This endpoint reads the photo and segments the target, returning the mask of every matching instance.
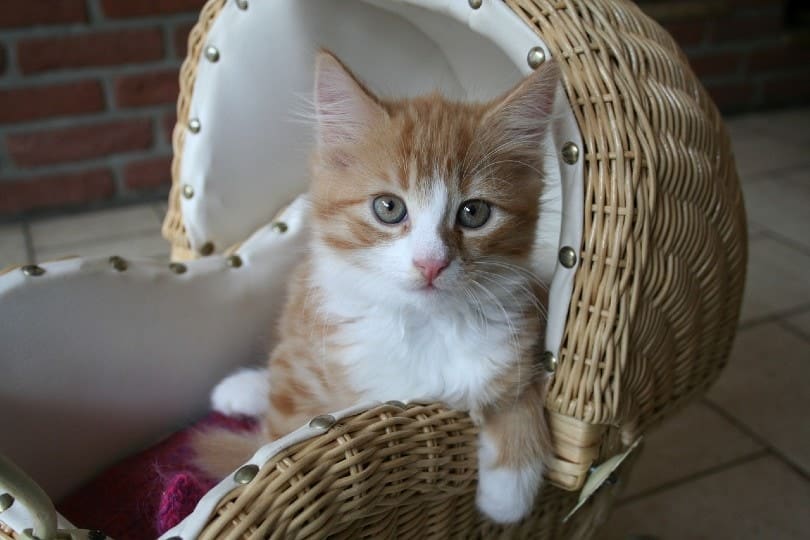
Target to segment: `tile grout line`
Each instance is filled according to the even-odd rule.
[[[779,181],[771,176],[780,176],[794,172],[806,170],[810,165],[810,161],[801,160],[791,165],[777,167],[756,172],[747,177],[738,169],[738,174],[741,184],[752,184],[757,183]]]
[[[783,318],[779,318],[776,322],[781,327],[785,330],[793,334],[797,337],[810,344],[810,334],[805,333],[805,332],[796,326],[795,326],[789,321]]]
[[[810,256],[810,249],[802,244],[782,235],[782,234],[771,230],[765,227],[764,227],[758,232],[762,235],[769,239],[777,242],[785,246],[800,252],[802,255]]]
[[[140,229],[114,235],[90,238],[83,240],[75,240],[57,244],[40,246],[41,250],[46,251],[51,251],[57,249],[69,249],[86,246],[106,243],[129,239],[138,239],[154,235],[160,236],[160,229]]]
[[[727,411],[722,407],[708,398],[704,397],[702,401],[706,406],[714,411],[734,426],[756,442],[764,447],[773,455],[786,465],[793,471],[807,481],[810,481],[810,474],[797,464],[790,459],[782,452],[776,448],[766,439],[756,433],[748,426]]]
[[[616,504],[616,508],[663,492],[683,485],[736,467],[772,454],[768,448],[763,448],[746,455],[692,474],[680,479],[670,481],[619,500]]]
[[[161,206],[162,203],[158,203],[151,206],[158,218],[159,225],[162,230],[162,225],[165,215],[165,213]]]
[[[750,319],[739,323],[737,327],[737,331],[744,331],[762,324],[778,322],[784,318],[804,313],[810,309],[810,303],[807,303],[774,313],[757,318]]]

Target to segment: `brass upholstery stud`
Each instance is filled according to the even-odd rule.
[[[127,262],[122,257],[118,256],[112,256],[107,260],[113,269],[119,272],[123,272],[123,271],[127,270],[128,266]]]
[[[188,122],[188,129],[193,133],[199,133],[201,129],[201,123],[199,119],[197,118],[191,118]]]
[[[402,409],[406,408],[406,404],[404,402],[396,400],[390,400],[385,402],[385,404],[397,407]]]
[[[274,222],[272,226],[273,229],[281,233],[285,233],[288,229],[288,225],[284,222],[279,222],[281,221],[277,222]]]
[[[0,513],[6,510],[12,506],[14,502],[14,498],[11,494],[5,493],[0,496]]]
[[[210,62],[214,63],[219,61],[220,57],[219,51],[216,47],[208,45],[205,50],[205,56]]]
[[[234,475],[234,479],[237,483],[242,484],[247,484],[253,480],[259,471],[259,466],[252,464],[248,464],[238,469]]]
[[[234,268],[239,268],[243,265],[243,261],[239,255],[235,254],[227,257],[226,262],[227,266]]]
[[[536,69],[545,62],[546,58],[546,54],[542,47],[536,46],[529,50],[527,57],[528,64],[532,69]]]
[[[482,6],[483,0],[468,0],[469,5],[472,9],[476,10],[480,8]]]
[[[176,274],[184,274],[187,270],[187,268],[185,264],[176,262],[171,262],[169,266],[170,271]]]
[[[561,151],[563,159],[567,164],[574,164],[578,161],[579,153],[579,147],[574,143],[569,141],[564,144]]]
[[[45,273],[45,269],[35,264],[25,265],[21,269],[24,275],[34,277],[43,275]]]
[[[182,188],[182,194],[184,198],[189,199],[193,198],[194,194],[194,187],[188,184],[184,184]]]
[[[210,242],[205,242],[200,248],[199,253],[204,256],[206,256],[210,255],[214,252],[215,248],[213,243],[209,241]]]
[[[552,372],[556,371],[558,360],[551,351],[545,351],[541,358],[541,362],[544,370],[548,372]]]
[[[571,246],[565,246],[560,249],[558,257],[561,264],[566,268],[571,268],[575,266],[577,262],[577,255],[575,251]]]
[[[336,419],[331,415],[319,415],[312,419],[309,423],[309,427],[317,429],[325,430],[330,428],[336,423]]]

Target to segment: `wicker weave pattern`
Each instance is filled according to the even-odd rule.
[[[741,195],[727,136],[721,118],[672,38],[630,2],[619,0],[506,0],[507,4],[542,36],[556,58],[561,61],[567,93],[583,135],[586,191],[583,244],[558,370],[546,405],[551,409],[589,423],[622,426],[626,443],[711,383],[724,365],[734,334],[745,275],[746,231]]]
[[[352,539],[417,538],[530,538],[585,537],[596,521],[603,518],[615,491],[606,487],[591,504],[583,519],[563,524],[560,519],[576,503],[576,494],[553,489],[546,490],[532,518],[514,527],[499,527],[483,521],[474,505],[477,465],[475,428],[466,416],[434,405],[412,405],[403,410],[395,406],[386,405],[361,414],[335,426],[326,434],[299,444],[275,456],[249,485],[237,488],[222,499],[216,513],[200,538],[206,540],[225,538],[319,538],[323,537]]]
[[[585,198],[584,235],[560,360],[547,402],[557,458],[549,465],[548,475],[555,485],[571,490],[581,486],[591,464],[606,459],[708,386],[723,367],[733,339],[745,276],[746,236],[744,209],[729,144],[720,116],[671,37],[628,0],[503,0],[529,25],[536,30],[561,64],[566,90],[583,136]],[[322,436],[285,451],[263,467],[256,480],[225,498],[202,538],[258,537],[419,538],[472,537],[589,538],[610,506],[614,489],[604,488],[566,526],[560,521],[577,500],[573,493],[548,485],[532,516],[515,529],[501,529],[482,522],[474,508],[476,465],[475,431],[465,415],[430,405],[402,410],[379,409],[359,415]],[[182,70],[170,206],[163,233],[173,244],[173,257],[194,257],[183,230],[179,202],[179,167],[191,93],[205,34],[226,1],[209,0],[190,39],[190,54]]]

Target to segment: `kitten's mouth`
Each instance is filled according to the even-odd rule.
[[[439,292],[440,288],[436,287],[436,284],[432,282],[428,283],[424,283],[417,287],[417,291],[422,292],[428,294],[435,294]]]

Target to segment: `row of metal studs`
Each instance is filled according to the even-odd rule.
[[[577,255],[575,249],[569,246],[564,246],[559,250],[558,259],[561,265],[568,269],[574,268],[578,261]],[[561,155],[564,162],[569,165],[575,165],[579,158],[579,148],[573,141],[568,141],[561,147]],[[526,58],[527,64],[533,69],[539,68],[546,60],[546,55],[544,49],[538,45],[530,49]],[[557,368],[558,360],[551,351],[545,351],[541,357],[541,364],[547,372],[554,372]],[[483,4],[483,0],[468,0],[469,6],[475,10],[479,9]]]
[[[22,273],[30,277],[35,277],[40,276],[46,273],[46,269],[37,264],[29,264],[21,267]],[[129,266],[127,261],[119,256],[115,255],[108,258],[108,262],[113,269],[119,272],[123,272],[127,270]],[[243,260],[237,253],[226,257],[226,266],[233,268],[240,268],[243,264]],[[169,270],[176,274],[184,274],[187,270],[187,266],[179,262],[171,262],[168,266]],[[284,222],[279,221],[273,223],[272,228],[282,234],[288,230],[288,225]]]
[[[212,45],[207,45],[204,51],[204,55],[207,60],[212,63],[218,62],[220,58],[220,52],[218,48]],[[190,133],[195,134],[199,133],[202,128],[202,123],[198,117],[188,119],[187,127]],[[209,241],[203,244],[199,250],[200,255],[205,256],[213,254],[215,250],[215,245]],[[186,199],[190,199],[194,197],[195,193],[193,186],[189,184],[183,184],[181,191],[182,196]],[[247,10],[249,4],[248,0],[235,0],[236,7],[243,11]]]

